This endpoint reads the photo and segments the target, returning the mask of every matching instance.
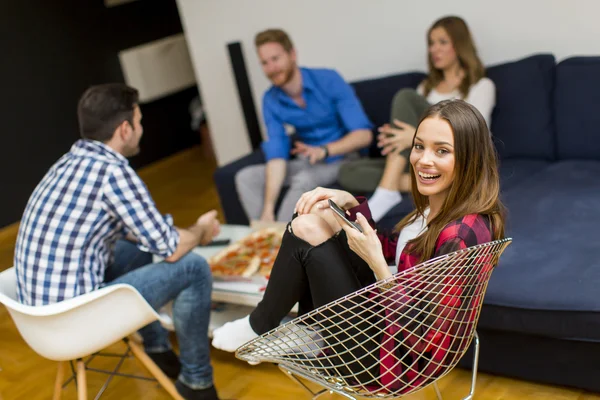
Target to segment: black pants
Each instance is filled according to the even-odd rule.
[[[358,290],[375,282],[375,276],[367,264],[348,247],[346,235],[343,230],[318,246],[313,246],[293,234],[290,222],[284,234],[281,247],[273,267],[263,299],[250,316],[250,323],[253,330],[260,335],[278,326],[283,318],[288,314],[295,303],[299,302],[299,314],[303,314]],[[379,343],[378,331],[381,318],[375,312],[366,318],[364,312],[358,318],[355,310],[348,310],[348,305],[343,305],[330,311],[335,317],[324,314],[323,319],[327,318],[327,322],[315,321],[322,328],[329,330],[328,326],[335,330],[335,344],[325,339],[326,344],[334,354],[342,354],[340,362],[333,361],[336,365],[341,364],[345,365],[339,373],[346,377],[350,371],[364,370],[365,364],[373,367],[371,373],[357,379],[363,382],[372,382],[373,374],[377,373],[379,360],[376,349]],[[349,353],[347,348],[355,348]]]
[[[283,318],[287,315],[295,304],[299,302],[299,314],[303,314],[360,289],[375,282],[375,277],[368,265],[348,247],[346,235],[343,230],[318,246],[313,246],[294,235],[290,222],[284,234],[281,247],[275,261],[263,299],[250,316],[250,323],[254,331],[260,335],[278,326]]]

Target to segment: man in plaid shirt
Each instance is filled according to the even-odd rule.
[[[169,377],[177,378],[176,387],[185,399],[218,399],[214,386],[209,356],[208,329],[212,283],[210,269],[205,259],[189,251],[196,246],[210,242],[220,229],[214,210],[199,217],[195,224],[186,229],[173,226],[172,218],[159,213],[145,185],[129,165],[127,158],[139,153],[139,144],[143,131],[137,90],[122,84],[107,84],[90,87],[79,100],[78,111],[81,139],[50,168],[29,199],[21,222],[14,259],[17,275],[17,296],[22,303],[37,306],[60,302],[111,284],[124,283],[134,286],[156,311],[173,299],[173,317],[180,347],[180,360],[172,351],[167,332],[157,321],[139,330],[146,350]],[[161,256],[165,261],[152,264],[152,253]]]

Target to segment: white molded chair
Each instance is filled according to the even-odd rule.
[[[42,306],[26,306],[16,300],[16,273],[14,267],[0,273],[0,302],[6,306],[18,329],[23,338],[34,351],[43,357],[59,362],[53,400],[60,399],[62,390],[74,378],[77,386],[79,400],[87,399],[86,378],[86,369],[109,374],[109,378],[96,397],[99,398],[114,375],[142,379],[148,378],[121,374],[117,372],[119,366],[131,352],[149,371],[170,395],[177,400],[182,399],[173,383],[147,355],[140,344],[128,337],[146,325],[161,318],[139,293],[131,285],[121,284],[106,287],[54,304]],[[123,355],[118,355],[121,359],[115,371],[105,371],[87,368],[83,358],[103,355],[100,351],[110,345],[121,340],[127,344],[127,350]],[[64,382],[66,362],[71,362],[73,376]],[[75,374],[72,361],[77,360],[77,370]]]
[[[453,369],[466,352],[475,337],[475,346],[471,390],[465,400],[472,400],[475,389],[479,348],[479,341],[475,330],[491,274],[505,248],[511,243],[511,239],[504,239],[461,250],[435,258],[327,304],[274,329],[240,347],[236,353],[237,357],[252,364],[263,362],[277,363],[282,371],[306,389],[315,399],[328,391],[353,400],[357,396],[371,398],[394,398],[401,397],[433,384],[437,397],[442,399],[436,382]],[[316,392],[312,391],[299,377],[326,388]]]

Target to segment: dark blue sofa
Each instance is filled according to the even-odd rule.
[[[482,346],[480,370],[540,382],[576,387],[600,392],[600,297],[600,63],[600,57],[575,57],[557,63],[551,54],[540,54],[517,61],[489,67],[488,75],[497,85],[497,104],[492,117],[492,131],[501,161],[500,170],[503,200],[508,208],[507,234],[515,240],[506,251],[490,282],[478,328]],[[367,113],[377,127],[387,121],[393,93],[403,87],[416,87],[424,74],[409,73],[353,83]],[[231,223],[247,223],[236,194],[232,178],[242,166],[264,161],[260,151],[217,170],[215,179],[227,221]],[[386,215],[382,225],[392,227],[412,206],[408,200]],[[464,357],[462,364],[469,367],[471,357]],[[378,156],[374,146],[370,155]]]

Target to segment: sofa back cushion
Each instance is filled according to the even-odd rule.
[[[591,159],[600,160],[600,56],[595,57],[576,57],[567,59],[559,63],[556,68],[555,105],[555,116],[557,136],[557,155],[559,159]]]
[[[416,88],[425,77],[425,74],[418,72],[413,72],[354,82],[352,84],[358,97],[361,102],[366,113],[369,118],[374,125],[374,139],[369,150],[370,157],[381,157],[380,150],[376,148],[377,139],[376,141],[377,128],[386,123],[389,123],[392,100],[397,91],[403,88]]]
[[[487,69],[487,75],[495,83],[497,93],[496,106],[492,115],[491,129],[499,153],[501,158],[530,158],[551,160],[555,159],[555,130],[552,113],[553,109],[552,98],[554,86],[555,60],[554,56],[549,54],[541,54],[532,56],[516,61],[492,66]]]

